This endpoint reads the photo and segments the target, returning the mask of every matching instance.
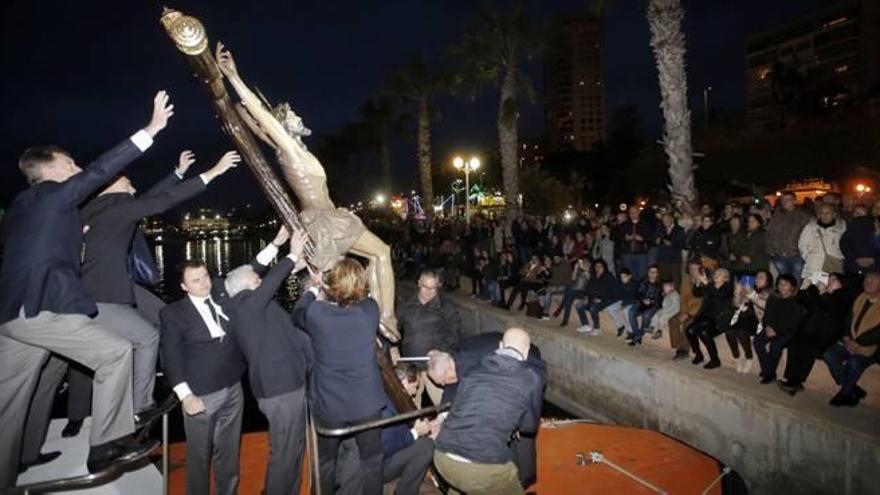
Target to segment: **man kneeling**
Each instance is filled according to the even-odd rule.
[[[435,466],[443,477],[454,489],[471,495],[490,494],[523,494],[516,466],[512,460],[508,444],[515,433],[536,433],[540,420],[540,413],[545,377],[526,362],[530,349],[530,337],[523,329],[511,328],[506,331],[497,351],[483,358],[479,366],[461,378],[452,408],[444,423],[437,439],[434,457]]]
[[[418,419],[410,429],[407,423],[403,422],[388,426],[382,430],[383,466],[383,482],[387,483],[396,480],[395,495],[417,495],[431,462],[434,449],[434,442],[430,436],[431,424],[425,419]],[[349,438],[341,444],[336,477],[340,485],[337,495],[362,494],[360,463],[356,442]],[[420,373],[416,366],[409,364],[400,364],[394,367],[396,375],[409,395],[414,396],[420,387]],[[395,416],[399,413],[391,401],[386,396],[386,405],[383,411],[383,418]]]

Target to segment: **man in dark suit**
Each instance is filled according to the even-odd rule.
[[[478,368],[484,358],[491,355],[503,345],[503,334],[499,332],[487,332],[464,339],[456,353],[450,354],[433,350],[429,352],[430,359],[428,367],[428,373],[432,380],[443,388],[442,403],[455,402],[459,381]],[[521,432],[517,440],[510,443],[511,457],[516,465],[521,484],[525,487],[531,485],[537,478],[535,435]],[[529,352],[524,364],[546,380],[546,369],[539,348],[529,342]],[[441,415],[432,427],[436,433],[442,426],[445,415]]]
[[[191,495],[207,495],[210,491],[210,475],[213,463],[214,493],[221,495],[232,495],[237,492],[239,479],[239,452],[243,402],[243,395],[240,380],[244,370],[244,362],[240,348],[232,337],[230,320],[223,307],[230,302],[223,278],[212,280],[203,261],[191,259],[180,266],[180,284],[186,296],[166,306],[160,313],[160,353],[167,380],[182,403],[187,446],[186,494]],[[277,247],[287,239],[286,230],[282,229],[270,245],[261,251],[251,263],[255,268],[263,271],[277,252]]]
[[[117,335],[131,342],[133,347],[134,393],[134,409],[139,420],[148,418],[150,410],[154,405],[153,392],[159,339],[158,330],[136,310],[135,284],[129,271],[128,257],[134,236],[139,233],[138,225],[144,217],[162,213],[204,191],[210,182],[238,164],[240,160],[239,154],[229,151],[210,169],[196,177],[181,182],[183,175],[195,159],[193,153],[186,151],[181,154],[178,168],[140,197],[134,197],[135,189],[128,178],[122,175],[81,209],[83,221],[87,227],[81,277],[86,291],[98,305],[98,314],[94,320]],[[92,383],[91,376],[80,367],[71,367],[69,377],[68,408],[68,424],[62,432],[62,436],[74,436],[87,413]]]
[[[0,427],[6,437],[0,453],[0,489],[14,484],[20,455],[22,433],[28,408],[42,367],[51,352],[79,362],[95,371],[100,378],[95,385],[88,468],[93,471],[100,470],[120,459],[131,459],[145,455],[157,442],[132,443],[128,437],[135,431],[132,401],[132,352],[130,343],[114,335],[92,320],[97,308],[84,289],[79,277],[80,257],[83,231],[78,206],[94,192],[101,188],[152,144],[152,138],[165,126],[174,109],[163,91],[154,97],[152,118],[145,128],[100,157],[83,171],[69,155],[58,147],[31,148],[22,155],[19,165],[31,186],[14,199],[4,221],[4,253],[0,281]]]
[[[273,298],[292,270],[298,271],[305,267],[302,253],[308,236],[303,232],[295,232],[290,240],[290,253],[279,261],[262,279],[251,264],[238,267],[227,274],[225,286],[230,299],[225,307],[232,323],[233,335],[245,357],[251,386],[259,407],[269,422],[270,455],[265,477],[264,494],[269,495],[299,494],[303,450],[305,439],[305,384],[312,351],[307,335],[293,325],[291,317]]]
[[[225,495],[237,494],[239,463],[239,449],[243,402],[243,395],[240,380],[244,370],[244,364],[239,348],[228,333],[231,329],[228,318],[218,302],[226,297],[222,290],[222,281],[213,282],[203,261],[189,260],[182,265],[180,271],[180,284],[187,296],[166,306],[160,313],[160,348],[164,369],[169,383],[182,402],[184,423],[187,441],[187,460],[186,493],[190,495],[209,494],[211,465],[213,460],[215,493]]]
[[[434,446],[429,420],[419,419],[411,426],[406,422],[401,422],[387,426],[382,429],[382,448],[384,457],[382,474],[384,484],[396,480],[395,495],[417,495],[432,461]],[[356,443],[353,439],[348,439],[341,444],[337,469],[337,480],[340,486],[337,495],[355,495],[363,492],[360,461]],[[404,388],[410,396],[415,395],[419,387],[420,373],[416,366],[402,363],[395,366],[394,371]],[[389,418],[399,414],[392,401],[386,395],[386,404],[382,414],[382,418]]]

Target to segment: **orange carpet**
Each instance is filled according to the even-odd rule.
[[[578,466],[576,455],[582,451],[589,459],[589,451],[598,451],[611,461],[669,494],[699,494],[719,473],[719,467],[714,459],[674,439],[653,431],[631,428],[580,423],[576,423],[555,427],[543,427],[538,438],[538,484],[529,490],[539,494],[554,495],[619,494],[634,495],[655,493],[604,464]],[[240,493],[244,495],[259,495],[262,488],[268,449],[266,433],[249,433],[242,437]],[[171,495],[183,495],[185,476],[185,444],[178,443],[171,446],[171,463],[170,491]],[[302,495],[308,493],[307,481],[308,477],[304,464]],[[710,494],[721,495],[720,486],[716,485]],[[431,493],[427,487],[422,493]]]

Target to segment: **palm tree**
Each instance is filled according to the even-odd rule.
[[[430,220],[433,214],[434,195],[433,186],[431,151],[431,122],[434,112],[432,101],[435,96],[446,88],[445,78],[433,70],[423,56],[418,56],[413,59],[396,74],[392,78],[390,92],[410,105],[415,107],[417,115],[417,159],[419,164],[421,195],[425,213]]]
[[[463,37],[459,44],[451,48],[451,54],[461,67],[455,78],[456,87],[471,92],[480,87],[488,85],[499,88],[500,93],[497,123],[504,189],[508,222],[519,208],[519,173],[517,157],[518,139],[517,123],[519,116],[517,99],[520,94],[532,97],[534,93],[531,83],[519,67],[521,62],[539,53],[540,38],[522,5],[519,2],[507,10],[501,11],[483,8],[472,22],[465,26]]]
[[[361,108],[363,138],[374,146],[378,152],[381,174],[381,187],[388,195],[394,192],[391,174],[391,143],[394,138],[404,133],[406,119],[400,115],[392,98],[386,95],[381,96],[368,100]]]
[[[651,35],[650,43],[655,56],[661,92],[661,106],[665,122],[663,143],[669,162],[670,190],[673,200],[681,211],[687,214],[693,213],[697,201],[692,154],[690,115],[687,99],[687,83],[685,69],[685,40],[681,25],[684,14],[680,0],[649,0],[647,14]]]

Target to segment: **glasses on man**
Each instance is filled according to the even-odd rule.
[[[424,289],[428,291],[434,291],[438,290],[439,286],[423,285],[420,284],[419,287],[420,289]]]

